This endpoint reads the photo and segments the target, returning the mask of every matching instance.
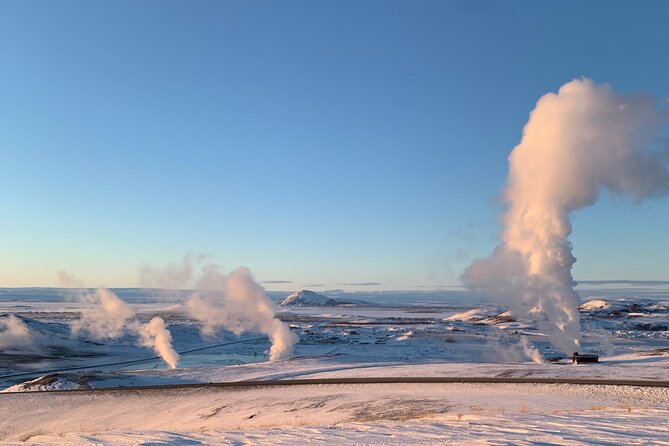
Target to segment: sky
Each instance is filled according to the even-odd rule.
[[[486,256],[497,244],[499,197],[507,172],[507,156],[522,136],[522,129],[538,98],[583,75],[623,93],[645,92],[660,101],[669,96],[669,35],[666,31],[669,3],[660,1],[383,1],[181,1],[50,2],[2,1],[0,9],[0,286],[56,286],[56,271],[65,269],[91,286],[136,287],[141,264],[163,265],[191,253],[204,254],[227,270],[247,265],[268,289],[416,289],[457,286],[463,269],[474,259]],[[596,206],[577,212],[572,222],[576,279],[667,280],[669,200],[634,203],[605,195]]]

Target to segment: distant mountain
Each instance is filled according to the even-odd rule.
[[[356,300],[335,299],[309,290],[300,290],[279,301],[279,305],[284,306],[333,306],[356,305],[369,305],[369,303],[367,302]]]
[[[336,300],[312,291],[306,290],[301,290],[291,294],[279,302],[279,305],[286,306],[332,306],[336,305]]]

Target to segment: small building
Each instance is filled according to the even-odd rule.
[[[578,352],[574,352],[572,358],[572,363],[580,364],[583,363],[598,363],[598,355],[590,354],[579,354]]]

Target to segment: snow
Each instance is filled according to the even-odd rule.
[[[335,306],[363,306],[370,305],[369,303],[361,300],[338,298],[331,298],[321,294],[308,290],[300,290],[279,301],[279,306],[306,306],[310,307]]]
[[[478,321],[482,320],[499,315],[501,312],[499,307],[488,306],[484,307],[471,308],[472,309],[454,314],[444,319],[444,320],[449,321]]]
[[[0,393],[27,392],[49,391],[58,390],[70,390],[87,388],[87,386],[78,383],[64,376],[52,375],[45,375],[7,388],[0,391]]]
[[[415,334],[413,331],[409,331],[404,334],[397,337],[396,340],[399,341],[404,341],[415,336]]]
[[[288,388],[228,388],[149,390],[126,392],[94,393],[0,394],[0,440],[38,444],[127,444],[166,441],[176,444],[289,444],[297,440],[301,443],[424,444],[482,441],[499,444],[544,444],[548,441],[561,444],[591,438],[599,444],[605,440],[612,444],[624,443],[629,431],[623,427],[633,425],[635,442],[669,441],[669,431],[663,426],[669,419],[669,389],[606,386],[485,384],[366,384],[346,385],[295,386]]]
[[[600,410],[539,415],[524,413],[481,416],[456,414],[420,420],[394,421],[382,421],[362,423],[342,423],[335,426],[313,426],[281,427],[262,429],[208,430],[196,433],[177,433],[166,431],[107,431],[93,435],[70,433],[57,437],[46,435],[37,435],[29,438],[27,443],[54,444],[74,444],[129,445],[145,444],[196,445],[272,445],[319,444],[394,445],[473,444],[549,445],[554,444],[588,444],[588,438],[598,439],[591,444],[666,444],[667,438],[666,430],[656,424],[667,415],[662,411],[630,411],[621,408],[604,411]],[[634,424],[633,432],[626,428],[629,422]]]
[[[606,300],[600,299],[594,299],[580,305],[579,308],[582,311],[600,310],[602,309],[609,308],[610,304]]]

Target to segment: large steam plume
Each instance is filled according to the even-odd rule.
[[[654,100],[646,95],[623,96],[614,92],[608,84],[597,84],[588,79],[578,79],[563,85],[556,94],[550,93],[540,98],[524,129],[522,140],[509,155],[509,171],[503,198],[507,208],[502,221],[501,244],[488,258],[474,262],[464,273],[463,281],[469,288],[495,296],[517,311],[526,311],[536,306],[545,317],[538,320],[540,328],[552,335],[551,342],[564,353],[570,353],[580,346],[579,297],[573,288],[575,284],[570,271],[575,260],[568,237],[571,232],[570,216],[573,211],[595,204],[601,189],[638,200],[663,194],[669,190],[668,147],[658,145],[660,131],[669,119],[666,103],[659,110]]]
[[[202,323],[201,331],[204,336],[211,336],[220,328],[225,328],[238,335],[246,331],[256,331],[267,335],[271,342],[270,357],[272,361],[286,358],[290,356],[298,339],[296,335],[290,331],[289,327],[275,317],[276,309],[274,304],[267,296],[263,287],[255,281],[249,269],[241,267],[227,274],[223,273],[218,265],[208,263],[201,268],[197,264],[203,261],[205,257],[188,254],[179,263],[173,263],[162,269],[144,265],[140,269],[140,280],[142,284],[160,288],[189,287],[194,286],[196,290],[186,299],[186,307],[191,316]]]

